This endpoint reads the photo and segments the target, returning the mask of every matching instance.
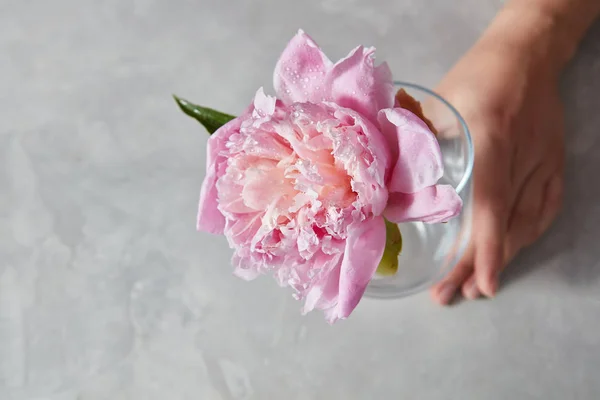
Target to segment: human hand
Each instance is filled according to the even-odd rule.
[[[533,48],[526,43],[508,41],[490,33],[458,62],[437,88],[437,92],[454,105],[465,119],[473,139],[475,148],[473,222],[470,243],[462,259],[445,278],[431,289],[432,298],[440,304],[448,304],[459,290],[467,299],[474,299],[482,295],[493,297],[497,292],[500,271],[523,248],[531,244],[547,230],[560,209],[563,189],[564,146],[563,141],[563,112],[558,92],[558,67],[547,50],[552,46]]]

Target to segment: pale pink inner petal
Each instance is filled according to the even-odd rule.
[[[446,185],[434,185],[426,188],[415,193],[391,193],[389,199],[388,205],[384,213],[385,218],[392,222],[398,223],[414,221],[422,221],[428,223],[435,223],[446,222],[455,216],[459,214],[462,208],[462,200],[453,187]]]
[[[260,271],[255,269],[247,268],[242,268],[238,266],[234,269],[234,275],[240,278],[248,281],[256,279],[260,274]]]
[[[241,195],[245,204],[249,207],[255,210],[266,210],[270,205],[279,200],[279,198],[289,196],[293,197],[296,193],[292,182],[285,177],[284,170],[277,168],[277,162],[269,159],[259,159],[245,170],[244,179],[244,184]]]
[[[324,276],[320,282],[312,286],[306,297],[302,312],[304,315],[316,308],[326,310],[331,309],[335,309],[338,303],[339,295],[339,284],[341,257],[336,255],[331,257],[335,257],[338,261],[338,265],[332,268],[330,272]]]
[[[261,213],[254,213],[250,214],[246,214],[238,215],[235,220],[227,220],[226,229],[227,227],[227,238],[233,246],[237,243],[249,243],[256,234],[262,225],[261,218]]]
[[[257,92],[255,96],[254,103],[254,109],[253,116],[256,118],[266,117],[270,116],[274,113],[276,104],[276,98],[271,96],[266,95],[262,86]]]
[[[442,157],[438,141],[434,135],[423,121],[410,111],[399,108],[385,109],[380,111],[378,117],[381,129],[387,139],[394,154],[393,158],[397,160],[393,168],[388,187],[391,192],[413,193],[435,184],[443,175],[443,168]]]
[[[244,189],[239,179],[235,179],[236,177],[231,174],[224,173],[217,183],[218,187],[219,203],[219,209],[227,214],[255,213],[256,209],[250,207],[244,202],[244,198],[240,194]]]
[[[353,171],[352,190],[359,193],[359,201],[367,206],[367,210],[379,216],[387,203],[387,191],[383,192],[379,189],[384,186],[391,163],[390,153],[385,140],[376,127],[362,117],[356,112],[348,109],[334,113],[337,119],[344,121],[346,125],[337,131],[333,138],[336,148],[334,152],[338,167],[344,170]],[[355,156],[357,150],[366,148],[370,149]],[[370,135],[361,135],[360,132],[377,132]],[[384,171],[383,176],[380,171]]]
[[[251,141],[244,141],[241,148],[247,155],[254,156],[258,158],[266,158],[279,161],[291,156],[293,152],[288,143],[285,142],[282,137],[264,132],[257,132]]]
[[[343,245],[337,248],[338,253],[329,254],[321,253],[315,256],[315,262],[310,269],[315,275],[313,283],[306,292],[304,305],[301,313],[305,314],[316,308],[326,310],[333,309],[337,306],[339,295],[339,289],[340,271],[343,253]]]

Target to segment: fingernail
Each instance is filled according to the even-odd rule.
[[[450,283],[444,283],[440,291],[440,300],[442,304],[449,304],[453,298],[455,294],[456,290],[456,286]]]
[[[497,274],[492,278],[489,286],[490,290],[491,297],[494,297],[496,294],[498,286],[499,274]]]
[[[478,288],[477,284],[475,280],[473,280],[466,289],[465,291],[465,295],[468,299],[473,300],[479,297],[481,293],[480,292]]]
[[[497,284],[495,283],[491,283],[490,286],[490,297],[495,297],[497,288]]]

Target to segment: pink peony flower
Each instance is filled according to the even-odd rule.
[[[385,63],[375,68],[373,60],[374,49],[357,48],[347,57],[333,64],[304,32],[299,31],[283,53],[275,69],[274,82],[277,98],[268,96],[260,88],[252,104],[242,115],[223,126],[208,141],[207,174],[202,186],[198,217],[198,229],[216,234],[224,234],[234,251],[235,274],[246,280],[271,271],[281,286],[291,286],[304,301],[303,313],[320,308],[330,323],[349,316],[359,302],[378,265],[384,250],[386,235],[384,217],[393,222],[420,221],[431,223],[446,221],[460,212],[463,203],[452,187],[437,184],[443,173],[440,149],[436,139],[423,121],[407,110],[393,107],[393,85],[389,68]]]

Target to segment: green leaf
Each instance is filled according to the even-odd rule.
[[[207,130],[211,134],[213,133],[225,124],[235,118],[235,117],[215,110],[194,104],[186,100],[173,95],[174,98],[179,107],[184,113],[200,122]]]
[[[386,218],[385,222],[386,228],[386,246],[383,255],[376,272],[381,275],[386,276],[394,275],[398,269],[398,257],[402,249],[402,237],[398,225],[390,222]]]

